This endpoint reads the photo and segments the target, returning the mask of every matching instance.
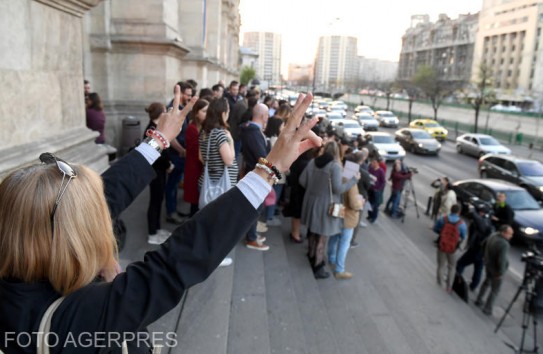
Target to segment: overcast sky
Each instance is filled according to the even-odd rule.
[[[281,32],[283,47],[282,73],[286,75],[289,63],[311,63],[314,59],[319,36],[327,34],[338,34],[358,37],[358,50],[360,55],[370,58],[376,58],[394,61],[398,61],[401,47],[401,37],[410,24],[410,16],[416,14],[429,14],[431,21],[435,21],[441,12],[455,19],[461,14],[478,12],[482,6],[482,0],[374,0],[370,2],[362,0],[335,0],[331,1],[321,0],[240,0],[241,32],[258,31]]]

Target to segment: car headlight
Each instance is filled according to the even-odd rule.
[[[520,230],[522,232],[529,236],[534,235],[540,232],[536,229],[531,227],[525,227],[527,228],[521,227]]]
[[[443,146],[439,143],[437,145],[438,150],[439,149]]]
[[[540,186],[539,189],[540,192],[543,192],[543,186]]]
[[[448,131],[445,129],[444,128],[443,133],[444,135],[448,135]]]
[[[379,155],[383,156],[388,154],[389,153],[385,150],[381,149],[378,150]]]
[[[419,143],[418,146],[419,148],[423,148],[424,145],[421,143]]]

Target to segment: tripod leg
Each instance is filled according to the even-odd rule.
[[[536,304],[532,304],[532,307],[531,305],[533,312],[532,316],[533,324],[533,329],[534,333],[533,336],[534,342],[534,346],[533,353],[539,353],[539,349],[537,339],[537,328],[538,324],[537,315],[537,306]],[[534,298],[538,297],[534,295]]]
[[[518,289],[513,298],[506,309],[504,314],[497,325],[494,331],[496,333],[499,329],[503,323],[503,322],[511,309],[513,305],[523,289],[524,289],[524,284],[521,284]]]

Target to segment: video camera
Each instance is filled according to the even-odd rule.
[[[543,271],[543,258],[540,253],[535,246],[532,246],[530,250],[523,253],[522,252],[521,261],[526,263],[528,267],[529,266],[539,271]]]

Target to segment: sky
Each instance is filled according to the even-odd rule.
[[[411,14],[428,14],[432,22],[436,21],[439,14],[444,13],[454,20],[459,14],[476,13],[482,8],[482,0],[377,0],[370,1],[353,0],[240,0],[241,28],[240,44],[242,44],[243,33],[253,31],[268,31],[282,34],[282,73],[286,78],[289,63],[304,64],[314,62],[319,36],[334,34],[354,36],[358,38],[358,54],[368,58],[374,58],[393,61],[398,61],[401,48],[401,38],[410,25]]]

